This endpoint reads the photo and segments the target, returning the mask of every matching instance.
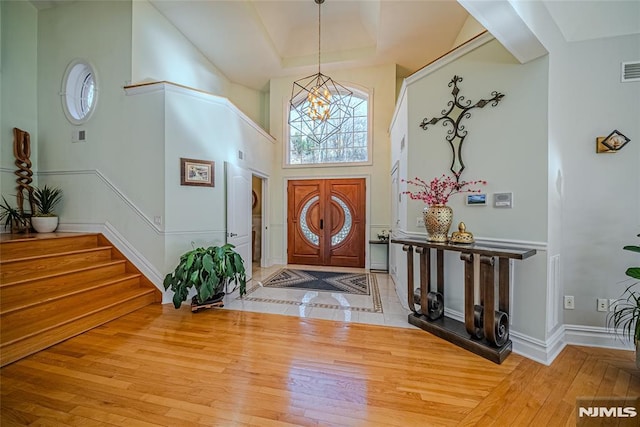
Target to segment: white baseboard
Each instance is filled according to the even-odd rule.
[[[163,296],[162,301],[163,304],[171,302],[171,295],[164,291],[163,284],[163,277],[159,271],[137,250],[108,222],[104,224],[88,223],[61,223],[56,231],[65,232],[82,232],[101,233],[143,274],[161,291]]]
[[[510,335],[513,345],[513,352],[545,365],[550,365],[553,361],[564,348],[566,344],[563,339],[563,334],[560,328],[556,333],[550,337],[545,341],[537,339],[515,331],[510,331]]]
[[[388,268],[387,263],[377,263],[374,262],[370,263],[370,269],[373,270],[385,271]]]
[[[564,335],[564,339],[567,344],[594,347],[599,347],[626,350],[635,350],[633,343],[625,340],[620,336],[616,334],[609,329],[602,327],[596,327],[577,325],[563,325]]]

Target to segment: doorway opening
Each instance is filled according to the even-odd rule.
[[[260,267],[262,256],[262,179],[254,174],[251,178],[251,240],[252,256],[251,263],[257,267]]]
[[[251,261],[253,269],[266,265],[266,261],[264,251],[264,242],[265,238],[264,231],[266,229],[264,215],[264,204],[265,180],[261,177],[254,174],[252,177],[252,200],[251,198],[252,208],[252,259]]]

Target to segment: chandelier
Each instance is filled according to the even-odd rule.
[[[320,8],[325,0],[314,0],[318,7],[318,73],[294,81],[292,91],[288,124],[302,136],[320,145],[337,133],[345,122],[352,117],[354,108],[351,104],[352,92],[329,77],[321,73],[320,69],[321,59],[321,13]]]

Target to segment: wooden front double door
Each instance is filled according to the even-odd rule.
[[[288,182],[288,264],[299,264],[356,267],[365,267],[365,179],[353,179],[293,180]]]

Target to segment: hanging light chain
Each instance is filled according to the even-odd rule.
[[[321,73],[321,5],[326,0],[313,0],[318,6],[318,67],[317,74],[308,76],[294,81],[290,103],[290,110],[288,123],[301,137],[321,145],[339,132],[343,124],[353,116],[355,107],[350,104],[353,92]]]
[[[318,5],[318,71],[317,84],[309,91],[307,99],[309,103],[309,106],[307,112],[308,116],[314,121],[318,120],[322,122],[328,120],[330,117],[331,94],[326,87],[322,88],[321,76],[321,6],[324,2],[324,0],[314,0]]]
[[[318,74],[320,74],[321,54],[321,4],[325,1],[323,0],[315,0],[318,5]]]

